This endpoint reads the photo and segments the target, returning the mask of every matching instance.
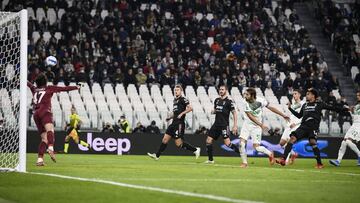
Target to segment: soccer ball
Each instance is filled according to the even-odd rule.
[[[56,66],[57,62],[57,61],[56,57],[52,56],[48,56],[45,60],[45,65],[48,66],[52,66],[50,67]]]

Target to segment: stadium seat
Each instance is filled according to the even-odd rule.
[[[32,34],[32,38],[35,44],[37,42],[40,37],[40,33],[36,31],[35,30]]]
[[[61,8],[60,8],[57,13],[57,17],[60,21],[62,17],[65,13],[65,10]]]
[[[356,76],[359,72],[359,68],[356,66],[352,66],[351,71],[351,76],[353,80],[354,80]]]
[[[33,17],[31,18],[36,19],[34,11],[32,7],[27,7],[28,17]]]
[[[49,24],[52,25],[56,22],[57,18],[57,16],[55,10],[52,8],[48,8],[47,13],[47,19],[49,20]]]
[[[43,18],[46,18],[46,15],[43,8],[37,8],[36,13],[36,18],[39,24],[41,22]]]
[[[330,127],[330,133],[340,133],[340,128],[338,122],[331,122]]]
[[[108,10],[102,10],[101,13],[101,18],[104,19],[105,19],[106,16],[107,18],[108,14]]]
[[[43,38],[46,43],[48,43],[51,37],[51,36],[50,32],[44,32],[43,34]]]

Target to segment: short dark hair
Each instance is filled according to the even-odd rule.
[[[309,92],[315,96],[315,98],[318,98],[319,94],[317,90],[313,88],[311,88],[306,91]]]
[[[302,91],[299,89],[294,89],[293,92],[295,92],[295,91],[299,93],[301,95],[302,95]]]
[[[46,75],[42,73],[40,74],[39,74],[35,80],[35,82],[37,86],[38,87],[42,87],[47,85],[47,80],[48,82]]]
[[[221,86],[222,87],[226,87],[225,88],[227,91],[228,89],[227,85],[223,84],[222,84],[220,85],[219,86],[219,90]]]
[[[256,100],[256,90],[253,88],[249,88],[246,90],[250,95],[251,96],[253,96]]]

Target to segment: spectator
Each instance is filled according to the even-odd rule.
[[[136,77],[137,85],[138,86],[145,84],[147,80],[147,76],[143,73],[143,69],[142,68],[138,68],[138,73],[134,76]]]
[[[208,135],[208,129],[207,128],[203,126],[199,126],[199,130],[198,128],[195,132],[195,134],[200,135]]]
[[[355,85],[357,89],[360,89],[360,73],[357,73],[357,74],[354,79]]]
[[[118,126],[119,124],[120,129],[119,129],[121,133],[131,133],[131,128],[129,122],[126,118],[125,115],[122,115],[118,121]]]
[[[121,70],[121,68],[117,68],[115,74],[113,75],[112,82],[115,84],[122,83],[124,79],[124,76]]]
[[[104,123],[102,132],[115,132],[115,131],[112,125],[110,124],[112,123],[107,122],[105,123]]]
[[[49,66],[48,65],[47,70],[45,74],[49,82],[54,82],[55,78],[55,74],[52,70],[52,68],[53,67]]]
[[[146,132],[152,134],[160,134],[160,130],[159,127],[156,126],[156,122],[154,120],[150,122],[152,123],[146,128]]]
[[[133,131],[133,133],[145,133],[146,132],[146,128],[144,127],[140,121],[139,121]]]
[[[133,70],[132,69],[128,69],[128,71],[124,79],[124,87],[126,87],[130,84],[137,84],[137,80],[133,73]]]

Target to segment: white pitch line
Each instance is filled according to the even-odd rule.
[[[282,179],[273,180],[259,179],[248,179],[250,178],[244,179],[218,179],[220,178],[214,179],[210,179],[206,178],[202,179],[182,178],[118,178],[119,180],[126,181],[150,181],[148,182],[155,181],[167,181],[165,182],[172,181],[195,182],[301,182],[322,183],[357,183],[357,181],[351,181],[331,180],[302,180]]]
[[[288,171],[305,172],[317,173],[326,174],[332,174],[341,175],[356,176],[360,176],[360,173],[355,173],[337,172],[331,172],[310,170],[298,169],[292,169],[284,167],[285,168],[273,168],[254,166],[249,166],[249,168],[255,168],[273,170],[284,170]],[[240,168],[240,166],[223,164],[202,164],[205,166],[210,165],[208,166],[225,167],[236,168]],[[184,164],[193,165],[198,165],[200,164],[194,163],[186,163]]]
[[[206,199],[235,203],[262,203],[262,202],[246,200],[236,199],[226,197],[207,194],[195,193],[183,191],[167,189],[162,188],[154,187],[139,185],[130,184],[118,182],[99,179],[87,178],[76,177],[70,176],[61,175],[57,174],[45,173],[32,172],[28,172],[28,174],[31,174],[47,176],[60,178],[74,180],[89,182],[100,183],[105,184],[114,185],[122,187],[137,189],[166,193],[179,195]]]

